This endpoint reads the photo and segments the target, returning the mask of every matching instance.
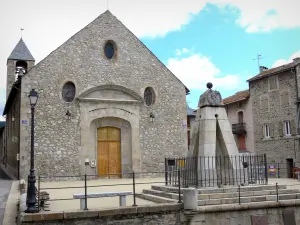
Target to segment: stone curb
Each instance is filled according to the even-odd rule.
[[[257,209],[276,208],[283,207],[287,207],[300,206],[300,199],[294,199],[292,200],[280,200],[279,202],[275,201],[256,202],[248,203],[244,203],[240,205],[236,204],[215,205],[198,207],[198,208],[195,213],[211,213],[218,212],[235,211],[248,210]]]
[[[33,214],[29,214],[22,212],[20,215],[20,219],[21,223],[24,222],[48,221],[58,221],[71,219],[84,218],[95,218],[111,216],[122,215],[134,214],[145,213],[162,213],[174,211],[179,211],[183,209],[183,204],[177,203],[169,203],[167,204],[160,204],[156,205],[142,206],[132,207],[132,206],[116,208],[99,210],[94,209],[86,210],[69,211],[47,212],[42,212]]]

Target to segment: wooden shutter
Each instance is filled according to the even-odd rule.
[[[294,135],[296,135],[297,134],[296,123],[294,119],[290,121],[291,134]]]
[[[264,98],[264,111],[268,111],[269,109],[268,101],[268,97],[266,95]]]
[[[274,137],[274,124],[269,124],[270,136],[270,137]]]
[[[281,101],[281,106],[285,107],[289,105],[289,92],[288,91],[284,91],[286,92],[282,92],[280,95]]]
[[[261,99],[261,108],[263,111],[267,111],[268,109],[268,100],[266,96],[262,96]]]
[[[280,137],[284,136],[283,126],[283,122],[279,121],[281,122],[278,122],[278,132]]]
[[[269,80],[270,90],[278,89],[277,88],[277,81],[276,76],[272,76],[274,77],[270,77]]]
[[[284,100],[285,106],[289,106],[289,92],[288,91],[284,93]]]

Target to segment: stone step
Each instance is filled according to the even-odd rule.
[[[222,193],[206,194],[199,194],[198,196],[199,200],[213,199],[230,198],[238,197],[239,195],[239,193],[237,192],[230,192],[226,193]],[[276,195],[276,190],[265,190],[261,191],[254,191],[240,192],[240,197],[261,196]],[[283,194],[287,194],[300,193],[300,191],[297,189],[279,189],[278,192],[279,195]]]
[[[173,193],[160,191],[156,190],[148,189],[144,189],[142,192],[145,194],[153,195],[165,198],[171,199],[178,200],[179,196],[177,193]],[[182,194],[181,195],[182,197]]]
[[[210,194],[223,193],[227,193],[238,192],[238,187],[236,187],[232,186],[234,187],[216,188],[204,188],[198,189],[198,193],[201,194]],[[257,185],[241,186],[240,188],[240,192],[258,191],[275,190],[276,190],[276,185],[272,185]],[[173,193],[178,193],[178,187],[177,187],[153,185],[152,184],[151,189],[161,191]],[[286,189],[286,185],[278,185],[278,189]],[[180,188],[183,189],[185,188]]]
[[[239,198],[237,197],[233,198],[230,198],[214,199],[198,200],[198,204],[199,206],[210,205],[232,204],[235,204],[239,202]],[[277,201],[277,196],[275,195],[268,195],[264,196],[255,196],[241,197],[240,200],[241,203],[257,202],[270,201]],[[300,192],[296,193],[290,194],[282,194],[278,196],[280,201],[281,200],[300,199]]]
[[[136,194],[136,197],[146,200],[158,203],[173,203],[178,201],[173,199],[167,198],[166,198],[154,195],[142,193],[140,194]]]
[[[227,193],[207,194],[198,194],[198,199],[201,200],[216,199],[220,199],[235,198],[239,196],[239,192],[233,192],[231,193]],[[144,189],[143,192],[144,194],[148,194],[162,197],[171,199],[178,200],[179,196],[177,193],[173,193],[160,191],[151,189]],[[241,192],[240,195],[241,197],[260,196],[276,195],[276,190],[269,190],[265,191],[261,191]],[[293,194],[300,193],[299,189],[279,189],[278,192],[279,195],[288,194]]]

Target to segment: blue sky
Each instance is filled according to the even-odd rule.
[[[183,1],[159,0],[146,1],[130,0],[109,0],[107,6],[105,1],[91,0],[87,1],[73,0],[53,0],[44,7],[44,2],[37,0],[25,1],[17,0],[13,2],[4,1],[0,2],[0,24],[3,35],[0,44],[0,109],[2,113],[5,102],[6,70],[6,59],[19,40],[21,27],[25,28],[23,35],[27,45],[37,62],[41,60],[71,36],[85,26],[108,8],[119,19],[181,80],[191,90],[191,94],[186,98],[191,108],[196,108],[199,96],[205,89],[205,84],[210,81],[214,84],[214,88],[220,91],[223,98],[248,88],[247,79],[257,74],[258,70],[257,60],[253,60],[259,52],[264,57],[260,64],[270,68],[290,62],[294,57],[300,57],[300,23],[298,10],[300,6],[300,0],[267,0],[263,1],[229,0],[187,0]],[[24,11],[31,12],[24,15]],[[13,17],[10,15],[23,15]]]
[[[240,78],[237,81],[228,79],[226,83],[217,82],[215,86],[221,93],[223,98],[227,97],[237,92],[248,88],[248,83],[245,81],[258,73],[258,64],[257,60],[252,60],[257,58],[257,53],[261,54],[262,58],[260,64],[269,68],[287,63],[292,55],[299,56],[300,44],[299,40],[300,36],[300,31],[299,27],[288,29],[281,28],[267,32],[260,32],[250,33],[236,23],[239,13],[235,13],[229,10],[227,11],[221,10],[210,3],[205,9],[193,17],[192,21],[183,27],[181,31],[171,32],[161,38],[150,39],[142,38],[143,42],[162,60],[164,64],[168,65],[168,60],[176,55],[174,49],[186,49],[192,51],[177,57],[179,59],[185,59],[195,54],[198,54],[209,58],[211,63],[215,65],[220,71],[219,77],[225,77],[229,75],[234,75]],[[205,83],[211,80],[206,78],[206,71],[194,65],[193,70],[199,71],[199,75],[194,73],[192,75],[201,77],[198,81],[203,81],[201,84],[189,85],[189,81],[183,75],[179,78],[191,89],[191,94],[186,98],[191,107],[196,108],[199,96],[205,88]],[[176,75],[176,68],[174,72]]]

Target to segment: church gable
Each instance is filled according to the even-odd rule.
[[[53,79],[57,78],[61,80],[66,79],[71,79],[76,75],[76,82],[81,85],[90,87],[101,84],[113,83],[128,87],[135,87],[135,91],[140,92],[135,83],[143,83],[161,86],[161,83],[167,84],[166,88],[182,89],[185,90],[185,87],[180,80],[167,69],[138,38],[137,38],[114,16],[108,11],[106,11],[88,25],[73,36],[62,45],[54,51],[34,68],[33,72],[43,70],[40,75],[44,77],[48,75]],[[51,68],[52,66],[57,68]]]

